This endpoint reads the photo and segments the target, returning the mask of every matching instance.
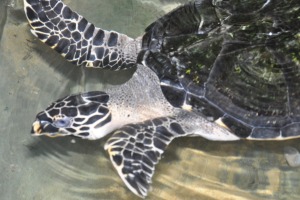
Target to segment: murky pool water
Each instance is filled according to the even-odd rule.
[[[132,75],[133,71],[111,72],[100,70],[83,70],[68,63],[56,53],[32,36],[23,12],[23,0],[1,0],[0,9],[0,85],[1,89],[0,104],[1,113],[0,118],[0,171],[0,199],[7,200],[16,199],[28,200],[65,199],[138,199],[125,186],[113,168],[103,147],[106,138],[98,141],[86,141],[75,138],[59,138],[55,139],[30,137],[30,131],[31,125],[36,113],[52,101],[62,96],[91,89],[99,89],[124,83]],[[300,168],[290,168],[283,156],[283,148],[288,145],[300,149],[300,139],[280,142],[251,142],[247,141],[229,142],[214,142],[199,138],[183,138],[173,142],[164,155],[156,170],[153,180],[152,190],[149,194],[148,199],[231,199],[299,199],[300,193]],[[128,34],[134,38],[143,33],[144,28],[154,20],[183,1],[135,0],[65,0],[64,2],[99,26]]]

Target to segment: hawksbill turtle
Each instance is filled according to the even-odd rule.
[[[72,135],[85,139],[98,139],[112,133],[105,146],[112,162],[118,173],[128,188],[135,194],[144,198],[148,193],[155,167],[169,143],[175,138],[186,136],[199,136],[212,140],[226,141],[243,139],[256,140],[282,140],[300,137],[300,32],[300,2],[296,0],[283,1],[271,0],[246,1],[224,0],[198,0],[181,6],[158,19],[147,27],[143,36],[135,39],[114,31],[108,31],[96,27],[59,0],[24,0],[25,13],[35,36],[55,50],[69,61],[77,65],[114,70],[119,70],[137,67],[133,78],[115,90],[86,92],[61,98],[39,113],[31,128],[34,136],[46,135],[51,137]]]

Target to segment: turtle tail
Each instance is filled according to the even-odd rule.
[[[24,0],[24,8],[27,18],[32,29],[32,33],[43,42],[45,43],[54,49],[69,61],[77,65],[83,65],[88,67],[105,68],[112,70],[117,70],[130,68],[136,66],[136,61],[140,43],[137,41],[123,34],[112,31],[107,31],[96,27],[91,23],[88,22],[85,18],[74,12],[60,0]]]
[[[169,143],[175,138],[185,136],[187,135],[179,124],[172,118],[155,118],[157,119],[150,120],[137,124],[129,124],[114,132],[111,138],[106,142],[105,148],[108,152],[111,160],[118,173],[128,188],[134,193],[142,198],[146,197],[150,187],[152,177],[154,173],[155,167]]]

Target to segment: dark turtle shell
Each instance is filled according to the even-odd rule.
[[[246,0],[242,1],[232,0],[221,1],[201,0],[180,7],[159,19],[148,27],[143,38],[142,52],[138,57],[160,77],[162,91],[167,99],[174,107],[190,107],[211,121],[216,121],[225,125],[239,137],[251,139],[286,139],[300,136],[300,4],[299,0],[282,1],[278,0],[258,0],[254,1]]]

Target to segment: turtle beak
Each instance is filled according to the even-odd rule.
[[[49,122],[37,119],[37,120],[33,122],[31,132],[32,136],[35,136],[46,135],[51,137],[56,136],[58,135],[59,129],[55,127]]]
[[[35,120],[37,121],[33,122],[31,132],[32,135],[36,136],[41,135],[43,129],[40,121],[39,120]]]

